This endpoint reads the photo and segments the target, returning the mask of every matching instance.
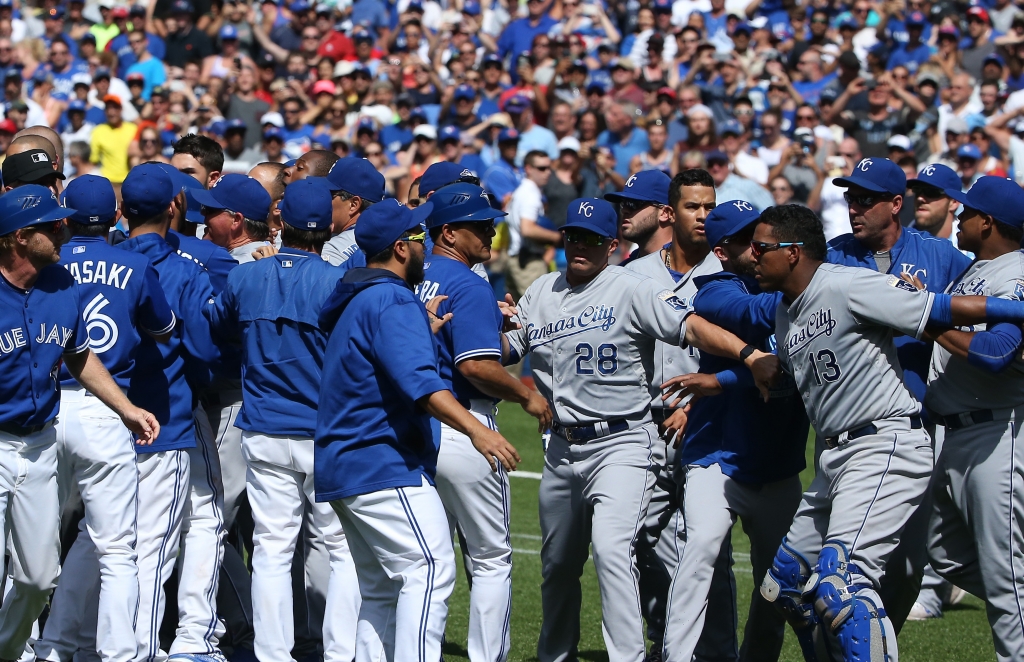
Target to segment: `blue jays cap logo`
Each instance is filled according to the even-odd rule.
[[[40,204],[42,200],[42,196],[33,196],[29,195],[22,198],[21,203],[21,209],[25,210],[36,207]]]

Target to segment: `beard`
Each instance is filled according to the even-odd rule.
[[[405,280],[410,286],[414,287],[422,283],[424,276],[424,256],[421,254],[411,253],[407,267]]]
[[[658,218],[660,211],[656,206],[641,218],[635,218],[630,221],[631,225],[628,229],[622,232],[623,238],[636,244],[644,244],[658,229]]]

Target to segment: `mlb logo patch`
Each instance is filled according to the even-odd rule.
[[[83,253],[87,250],[85,246],[75,246],[73,250],[73,254],[78,254]]]
[[[282,260],[282,266],[285,268],[289,268],[293,267],[293,261],[291,260]]]
[[[307,222],[307,228],[314,229],[316,228],[316,222]]]
[[[44,153],[31,154],[31,158],[34,163],[49,163],[48,156]]]
[[[658,295],[658,298],[678,311],[682,311],[687,310],[687,304],[673,293],[669,291],[665,291]]]

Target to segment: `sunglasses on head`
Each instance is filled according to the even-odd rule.
[[[566,244],[580,244],[591,247],[597,247],[605,244],[606,238],[596,233],[580,229],[565,229],[563,233]]]
[[[871,207],[880,202],[892,200],[893,196],[885,194],[873,193],[852,193],[849,191],[844,191],[844,198],[847,203],[861,207]]]
[[[793,246],[803,246],[805,242],[785,242],[771,243],[750,241],[750,244],[752,256],[757,259],[765,253],[778,250],[782,248]]]
[[[427,233],[424,230],[414,234],[408,234],[400,238],[399,241],[408,242],[415,242],[423,244],[425,241]]]

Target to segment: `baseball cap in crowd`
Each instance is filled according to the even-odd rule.
[[[322,93],[326,93],[333,96],[336,92],[336,87],[333,81],[327,80],[319,80],[313,85],[311,93],[314,97]]]
[[[1024,190],[1012,180],[994,176],[983,176],[976,181],[967,193],[963,193],[958,186],[944,190],[946,195],[965,206],[991,216],[996,220],[1006,225],[1017,228],[1024,228]]]
[[[659,170],[646,170],[632,175],[628,178],[622,191],[609,193],[604,196],[609,202],[618,203],[627,200],[634,200],[665,205],[669,204],[669,191],[671,179],[668,175]]]
[[[927,23],[927,19],[923,13],[919,11],[913,11],[906,15],[905,23],[908,28],[913,27],[924,27]]]
[[[666,86],[661,86],[657,91],[657,96],[659,100],[663,97],[667,97],[674,102],[677,100],[677,94],[673,88]]]
[[[586,61],[582,59],[576,59],[571,63],[570,68],[571,70],[575,70],[583,72],[589,71]]]
[[[332,196],[331,187],[324,177],[308,177],[285,186],[284,195],[279,205],[283,222],[297,229],[311,231],[321,231],[332,227]]]
[[[369,132],[371,135],[376,134],[377,130],[376,124],[372,118],[366,117],[360,119],[356,126],[356,135],[362,132]]]
[[[277,64],[276,58],[270,52],[263,52],[255,59],[255,63],[258,68],[276,68]]]
[[[613,61],[611,69],[621,69],[630,71],[634,71],[636,68],[636,66],[632,59],[628,57],[620,57]]]
[[[567,222],[561,227],[563,231],[573,228],[578,228],[590,231],[601,236],[614,239],[618,236],[618,215],[613,205],[606,200],[595,198],[578,198],[569,204],[567,214]]]
[[[474,88],[467,84],[461,84],[454,90],[454,101],[464,100],[474,100],[476,96],[476,92]]]
[[[983,62],[983,66],[992,63],[996,64],[1001,67],[1005,67],[1005,60],[997,53],[993,52],[984,58]]]
[[[499,143],[506,142],[520,141],[520,134],[515,128],[506,128],[499,133],[498,140]]]
[[[150,95],[151,99],[156,97],[165,98],[165,99],[169,97],[170,92],[168,88],[162,85],[157,85],[152,88]]]
[[[109,79],[112,77],[110,69],[107,67],[97,67],[93,74],[93,82],[104,78]]]
[[[0,197],[0,236],[6,235],[23,228],[55,221],[70,217],[76,210],[61,206],[52,190],[42,186],[29,184],[15,189]]]
[[[224,135],[232,131],[236,131],[247,132],[247,124],[242,120],[238,118],[226,121],[224,128]]]
[[[356,243],[368,257],[381,253],[409,232],[415,233],[422,232],[422,222],[432,213],[433,205],[429,200],[412,210],[392,198],[371,206],[361,216],[355,230]]]
[[[3,119],[5,120],[0,121],[0,132],[7,133],[12,135],[16,134],[18,130],[14,122],[8,119]]]
[[[951,168],[945,165],[939,164],[929,164],[921,168],[916,178],[907,181],[907,186],[913,191],[916,187],[927,186],[936,188],[942,191],[948,189],[961,190],[961,180],[955,171]]]
[[[4,70],[4,80],[15,79],[20,82],[22,79],[21,69],[14,67],[10,67]]]
[[[463,5],[462,12],[469,15],[474,16],[480,15],[481,11],[480,3],[476,0],[464,0]]]
[[[216,136],[220,137],[224,136],[227,123],[225,120],[217,120],[210,123],[206,130],[210,133]]]
[[[62,20],[65,15],[65,11],[63,7],[59,6],[48,9],[43,15],[42,18],[45,20]]]
[[[456,163],[443,161],[430,165],[421,177],[419,192],[421,197],[425,197],[429,193],[459,182],[478,183],[479,179],[473,175],[472,171]]]
[[[819,104],[822,103],[830,104],[835,102],[839,95],[839,92],[834,88],[826,88],[821,91],[819,98]]]
[[[246,218],[256,221],[265,221],[271,202],[271,197],[256,179],[242,174],[228,174],[221,177],[209,190],[199,189],[192,191],[193,198],[206,209],[226,210],[240,213]]]
[[[104,224],[114,223],[117,209],[116,197],[111,182],[104,177],[89,174],[77,177],[71,181],[61,195],[60,200],[61,204],[67,207],[72,207],[75,211],[68,218],[81,225]]]
[[[340,159],[333,165],[326,178],[331,186],[332,191],[343,191],[373,203],[379,203],[384,199],[385,189],[385,179],[368,160],[354,157],[346,157]]]
[[[532,106],[531,101],[526,97],[522,95],[514,95],[506,102],[504,110],[510,114],[517,114],[523,112]]]
[[[432,140],[437,140],[437,129],[432,125],[423,123],[417,126],[413,130],[414,139],[418,137],[423,137]]]
[[[736,234],[757,222],[761,215],[749,202],[741,200],[732,200],[717,205],[707,217],[704,226],[705,235],[709,245],[713,247],[717,245],[725,238]]]
[[[112,9],[111,13],[114,19],[125,19],[129,16],[128,7],[117,6]]]
[[[573,136],[564,136],[557,144],[558,152],[571,151],[577,154],[580,152],[582,146],[579,140]]]
[[[106,94],[108,95],[103,96],[102,100],[105,106],[109,104],[115,105],[122,108],[122,102],[119,96],[111,94]]]
[[[897,134],[892,136],[891,136],[887,142],[887,147],[898,149],[904,151],[911,151],[912,145],[908,136]]]
[[[176,0],[171,4],[170,13],[173,14],[190,14],[194,13],[194,5],[188,0]]]
[[[136,220],[145,220],[156,216],[168,208],[181,189],[175,186],[170,175],[157,164],[145,163],[132,168],[122,184],[122,211]]]
[[[837,28],[839,30],[848,29],[852,29],[856,30],[859,29],[859,25],[855,19],[852,16],[848,15],[842,18],[838,23]]]
[[[940,40],[945,37],[954,39],[959,40],[960,36],[959,30],[955,26],[946,25],[939,27],[938,34],[938,39]]]
[[[503,61],[499,55],[491,53],[485,56],[480,67],[485,68],[489,66],[496,66],[503,69],[504,65]]]
[[[481,187],[470,183],[458,182],[441,187],[430,198],[433,209],[426,221],[426,228],[431,229],[450,223],[473,222],[484,222],[507,216],[506,212],[492,207],[489,197]],[[424,190],[421,183],[421,195]]]
[[[945,132],[960,135],[969,133],[969,125],[965,119],[957,116],[953,116],[947,121]]]
[[[419,106],[415,106],[410,112],[409,118],[411,122],[414,119],[418,119],[424,122],[428,120],[425,110]]]
[[[738,136],[744,133],[743,126],[736,120],[731,118],[722,123],[719,133],[723,136],[730,134]]]
[[[968,22],[972,18],[979,19],[987,24],[991,24],[991,20],[989,14],[986,9],[980,6],[972,6],[967,10],[966,14]]]
[[[224,25],[219,32],[219,36],[221,40],[238,40],[238,32],[234,25]]]
[[[903,195],[906,190],[906,176],[903,170],[889,159],[873,157],[863,159],[857,163],[849,177],[835,178],[833,182],[835,186],[842,188],[858,187],[872,192],[896,195]]]
[[[263,141],[278,140],[284,143],[284,134],[282,130],[277,127],[271,126],[263,131]]]
[[[718,150],[713,150],[706,153],[705,159],[708,164],[715,163],[722,163],[729,164],[729,156],[725,152]]]
[[[284,123],[283,116],[278,112],[267,112],[261,116],[260,121],[261,126],[268,124],[270,124],[278,128],[284,128]]]
[[[605,85],[598,81],[591,81],[586,88],[586,95],[594,94],[605,95],[607,91]]]
[[[2,175],[3,181],[9,185],[15,182],[34,183],[49,177],[55,177],[62,180],[66,177],[59,171],[54,169],[54,165],[47,153],[41,149],[31,149],[21,153],[7,156],[0,168]]]
[[[672,13],[673,4],[672,0],[655,0],[652,8],[655,13]]]
[[[461,133],[457,127],[449,125],[442,128],[438,135],[439,142],[443,143],[446,141],[455,141],[457,142],[461,140]]]
[[[13,7],[13,0],[0,0],[0,8],[7,7]]]
[[[982,154],[979,148],[975,144],[969,143],[959,147],[957,151],[957,158],[965,158],[977,160],[982,159]]]
[[[78,112],[85,113],[87,109],[87,106],[85,102],[79,99],[74,99],[68,103],[67,111],[69,114],[74,112]]]
[[[87,32],[79,39],[79,44],[80,44],[86,41],[90,41],[96,44],[96,37],[93,33]]]

